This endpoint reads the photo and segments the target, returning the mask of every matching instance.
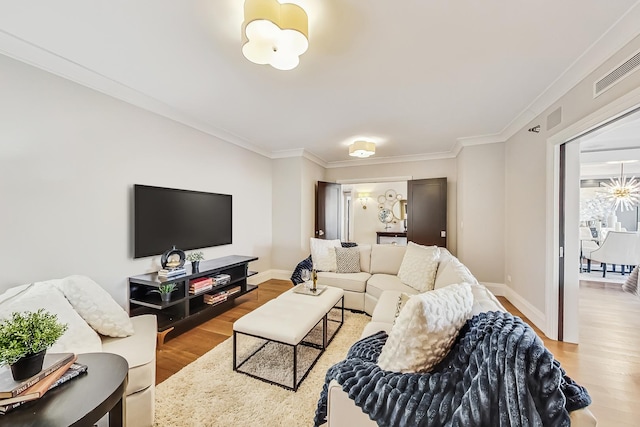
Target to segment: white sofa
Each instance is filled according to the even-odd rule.
[[[404,247],[389,245],[375,245],[370,248],[365,246],[361,248],[361,267],[369,267],[370,276],[365,283],[364,292],[357,292],[358,287],[351,286],[349,290],[352,294],[350,301],[351,308],[364,306],[365,311],[372,316],[371,321],[365,326],[361,339],[381,331],[390,332],[395,320],[400,293],[417,294],[416,290],[401,283],[395,274],[399,268],[404,254]],[[506,311],[494,295],[476,280],[465,266],[445,249],[441,248],[441,255],[435,281],[435,290],[455,283],[470,282],[474,299],[472,311],[472,316],[487,311]],[[348,396],[335,380],[329,384],[327,407],[327,427],[375,426],[376,425]],[[572,425],[584,427],[597,425],[596,419],[587,407],[570,413]],[[367,273],[350,273],[358,275],[351,279],[332,273],[320,273],[320,276],[331,281],[323,280],[323,284],[337,285],[352,284],[361,279]],[[371,253],[371,267],[366,264],[368,252]]]
[[[372,316],[379,298],[384,291],[390,290],[402,292],[411,295],[418,294],[417,290],[401,282],[397,275],[406,251],[407,246],[376,244],[374,245],[358,245],[360,252],[360,273],[353,273],[318,272],[318,278],[319,284],[342,288],[345,293],[345,308],[358,311],[363,311]],[[446,248],[440,248],[440,257],[435,282],[435,289],[455,283],[461,273],[470,283],[478,283],[465,266],[461,272],[457,272],[460,263]]]
[[[14,311],[35,311],[41,307],[58,316],[59,321],[68,324],[68,331],[47,351],[56,352],[73,352],[77,354],[93,352],[106,352],[118,354],[125,358],[129,364],[128,381],[126,392],[126,425],[130,427],[148,427],[153,425],[155,408],[156,339],[157,333],[156,316],[146,315],[129,318],[127,314],[109,295],[90,279],[79,276],[71,276],[67,278],[18,286],[9,289],[0,295],[0,318],[6,318]],[[124,325],[130,335],[122,337],[105,336],[97,332],[116,328],[119,323]],[[81,287],[75,289],[86,289],[87,293],[70,295],[64,284],[70,281]]]

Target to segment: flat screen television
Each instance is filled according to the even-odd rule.
[[[232,243],[232,196],[230,195],[157,187],[135,184],[134,189],[134,258],[159,255],[174,246],[178,249],[187,250],[230,244]]]

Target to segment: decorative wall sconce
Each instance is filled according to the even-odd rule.
[[[370,197],[370,193],[358,193],[358,198],[361,204],[363,209],[367,209],[367,204],[368,200]]]

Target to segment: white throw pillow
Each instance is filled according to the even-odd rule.
[[[405,284],[421,292],[434,289],[435,278],[437,270],[440,251],[437,246],[424,246],[409,242],[398,273],[398,278]]]
[[[331,240],[327,240],[314,238],[310,238],[310,243],[311,255],[314,268],[320,271],[330,271],[335,272],[337,268],[335,248],[337,247],[341,247],[341,243],[339,239]]]
[[[115,301],[108,292],[90,278],[78,275],[74,275],[62,279],[58,284],[59,288],[77,312],[94,330],[103,335],[115,337],[124,337],[132,335],[135,331],[126,311],[119,305]]]
[[[57,316],[59,322],[68,324],[67,330],[48,351],[53,352],[62,352],[85,353],[102,351],[102,345],[99,335],[81,318],[55,284],[60,280],[54,280],[17,287],[8,290],[0,298],[0,318],[9,318],[12,312],[36,311],[41,308]]]
[[[435,280],[434,288],[438,289],[452,284],[461,283],[479,284],[477,280],[466,266],[460,262],[457,258],[451,257],[445,264],[444,266],[439,265]]]
[[[473,302],[473,295],[469,284],[464,283],[451,285],[441,289],[412,296],[405,304],[395,322],[378,359],[378,365],[384,370],[400,372],[427,372],[445,357],[453,343],[459,331],[471,314]]]

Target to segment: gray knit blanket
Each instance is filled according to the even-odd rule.
[[[475,316],[466,323],[447,357],[429,373],[397,373],[382,370],[375,364],[388,335],[383,331],[359,341],[351,347],[346,358],[328,370],[318,404],[314,422],[317,427],[326,422],[328,383],[335,379],[358,407],[380,426],[491,426],[570,426],[569,411],[588,406],[591,402],[588,392],[569,378],[532,329],[519,318],[504,312],[487,312]]]

